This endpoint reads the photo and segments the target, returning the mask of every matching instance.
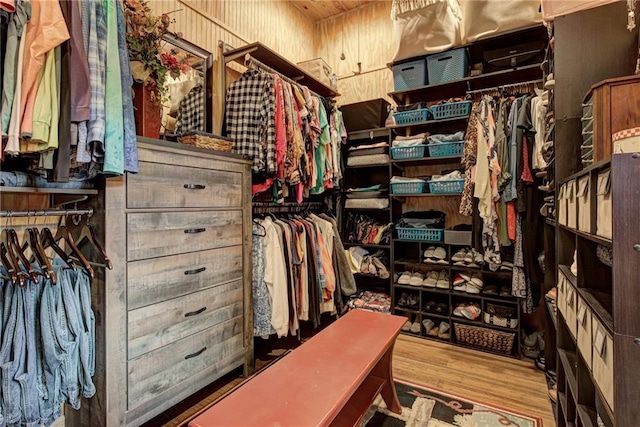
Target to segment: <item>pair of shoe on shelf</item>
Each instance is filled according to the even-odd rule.
[[[382,279],[388,279],[390,276],[389,272],[386,266],[381,261],[377,254],[371,255],[365,255],[362,260],[360,268],[360,273],[378,277]]]
[[[419,296],[416,294],[407,293],[403,292],[397,302],[398,305],[400,306],[412,308],[416,308],[417,309],[419,305]]]
[[[441,321],[437,327],[433,319],[424,319],[422,323],[428,336],[436,337],[447,340],[450,339],[450,327],[449,323],[445,321]]]
[[[482,293],[486,295],[493,296],[509,297],[512,296],[512,290],[510,286],[505,285],[498,287],[498,285],[490,284],[484,288]]]
[[[554,287],[549,290],[545,295],[545,299],[550,305],[552,307],[553,313],[550,313],[554,316],[557,316],[557,287],[554,286]]]
[[[428,272],[422,284],[423,286],[427,287],[443,289],[449,289],[449,273],[445,270],[437,271],[433,270]]]
[[[544,354],[545,343],[544,342],[543,332],[541,331],[539,332],[533,332],[530,334],[523,332],[522,352],[525,357],[532,359],[536,359],[540,356]]]
[[[451,258],[454,266],[462,266],[476,268],[480,268],[484,263],[484,256],[479,252],[472,248],[462,248],[457,251]]]
[[[436,312],[440,314],[446,315],[447,314],[449,310],[449,306],[447,304],[440,302],[441,303],[437,303],[434,301],[428,301],[425,305],[424,309],[427,311]]]
[[[402,331],[406,332],[410,332],[416,334],[420,334],[421,330],[420,321],[419,323],[418,318],[416,315],[415,321],[411,321],[411,319],[408,319],[405,323],[401,329]]]
[[[456,308],[454,309],[452,314],[455,316],[468,319],[469,320],[475,320],[481,315],[482,311],[478,303],[472,302],[473,303],[467,302],[463,302],[458,304]]]
[[[399,277],[397,281],[397,284],[414,286],[418,287],[423,285],[423,281],[425,280],[423,273],[419,272],[404,271]]]
[[[457,273],[453,280],[453,291],[466,292],[472,294],[480,294],[481,291],[484,285],[480,274],[476,273]]]
[[[441,247],[430,246],[424,251],[423,256],[423,263],[433,264],[448,265],[449,263],[447,259],[447,253],[445,248]]]

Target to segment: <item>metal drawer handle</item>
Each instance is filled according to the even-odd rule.
[[[203,232],[207,231],[206,230],[206,228],[193,228],[191,229],[185,229],[184,232],[186,234],[195,234]]]
[[[192,189],[201,190],[206,188],[206,186],[205,185],[197,184],[184,184],[184,188],[187,189]]]
[[[185,360],[196,357],[202,354],[207,348],[208,347],[203,347],[202,349],[195,353],[190,354],[184,357]]]
[[[206,267],[201,267],[201,268],[190,270],[188,270],[184,271],[184,275],[192,275],[200,273],[206,270]]]
[[[636,338],[635,337],[634,342],[636,345],[640,345],[640,338]]]
[[[190,312],[184,314],[184,317],[188,317],[195,316],[202,313],[203,312],[207,309],[207,307],[203,307],[198,310]]]

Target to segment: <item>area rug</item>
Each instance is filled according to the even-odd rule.
[[[542,419],[475,401],[396,379],[395,384],[399,400],[402,406],[402,414],[396,414],[388,411],[380,395],[366,414],[360,425],[368,427],[500,427],[542,427]]]

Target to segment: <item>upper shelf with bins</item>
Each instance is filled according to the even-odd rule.
[[[542,73],[540,61],[518,67],[497,71],[438,84],[433,84],[410,89],[390,92],[388,95],[394,99],[398,105],[404,105],[420,101],[431,101],[441,99],[447,99],[453,96],[464,96],[466,92],[491,88],[499,86],[540,79]],[[535,40],[548,40],[547,31],[543,25],[537,25],[461,46],[468,50],[470,58],[469,64],[482,62],[482,55],[484,51],[501,48]]]

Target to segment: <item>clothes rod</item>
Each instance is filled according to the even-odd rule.
[[[544,81],[541,79],[536,79],[538,80],[533,80],[522,82],[508,84],[491,87],[475,90],[469,90],[465,92],[469,94],[488,92],[501,90],[505,88],[520,87],[541,83]]]
[[[281,78],[291,84],[295,85],[299,87],[302,85],[296,81],[286,76],[272,68],[264,64],[247,53],[245,56],[245,65],[250,68],[254,67],[266,72],[276,74]],[[307,90],[314,96],[319,97],[321,96],[311,90],[307,86]]]
[[[87,215],[92,216],[94,212],[93,207],[88,209],[81,209],[59,210],[18,210],[14,211],[8,210],[4,210],[0,211],[0,217],[6,218],[27,217],[57,216],[83,215]]]

